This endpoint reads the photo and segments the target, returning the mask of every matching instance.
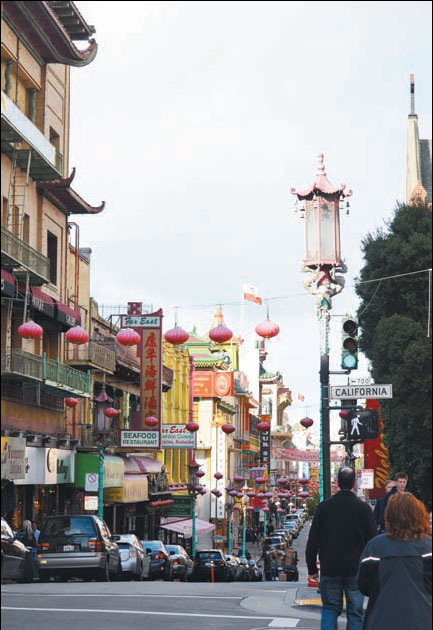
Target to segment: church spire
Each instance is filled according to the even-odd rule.
[[[411,107],[410,116],[416,116],[415,107],[415,83],[414,74],[410,74],[410,103]]]

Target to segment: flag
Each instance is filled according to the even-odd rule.
[[[303,394],[298,393],[298,400],[302,402],[304,402],[305,398]]]
[[[250,301],[257,304],[262,305],[262,299],[259,295],[259,290],[255,287],[251,285],[248,285],[244,284],[243,287],[243,299],[247,301]]]

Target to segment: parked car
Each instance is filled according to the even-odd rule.
[[[201,550],[196,552],[194,560],[194,568],[193,579],[200,581],[212,581],[212,563],[213,565],[213,572],[215,581],[228,581],[229,577],[229,568],[221,550],[209,549],[211,550]]]
[[[273,531],[273,536],[278,535],[279,535],[283,536],[287,545],[291,545],[290,544],[292,540],[292,535],[289,529],[285,528],[281,528]]]
[[[253,568],[251,564],[251,560],[248,560],[245,558],[240,557],[239,560],[240,565],[244,568],[244,580],[247,581],[254,581],[255,579],[255,573]]]
[[[291,522],[286,523],[286,525],[290,532],[293,538],[295,539],[297,538],[299,534],[299,530],[296,522],[293,521]]]
[[[173,577],[173,562],[170,558],[170,555],[164,544],[158,540],[142,540],[141,543],[143,547],[150,559],[150,579],[163,579],[166,581],[172,581]]]
[[[245,571],[244,567],[240,564],[238,556],[230,555],[227,554],[224,556],[228,566],[229,581],[243,581],[245,578]]]
[[[101,581],[109,581],[113,578],[120,579],[122,575],[122,567],[119,549],[105,522],[95,515],[56,515],[49,517],[42,526],[37,548],[37,558],[39,570],[39,581],[48,582],[52,576],[59,576],[65,578],[76,576],[86,579],[97,579]]]
[[[150,559],[136,535],[132,534],[126,534],[124,535],[117,535],[113,536],[117,543],[119,549],[122,567],[123,576],[127,576],[133,579],[140,580],[148,579],[150,574]]]
[[[257,581],[262,581],[263,579],[263,573],[262,569],[258,566],[255,560],[250,560],[250,564],[253,570],[254,574],[254,580]]]
[[[286,543],[284,537],[279,535],[271,535],[273,536],[266,537],[263,542],[263,550],[266,551],[270,549],[271,548],[279,548],[283,550],[286,548]]]
[[[177,579],[178,578],[184,582],[188,581],[192,576],[194,568],[194,563],[184,548],[180,545],[166,545],[166,548],[169,553],[173,568],[173,578]]]
[[[25,547],[23,543],[17,539],[14,533],[6,520],[2,518],[1,521],[1,580],[10,579],[23,583],[32,582],[34,575],[34,563],[31,549]]]

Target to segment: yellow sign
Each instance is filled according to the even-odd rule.
[[[134,474],[124,475],[123,488],[108,488],[104,489],[104,500],[108,502],[117,503],[133,503],[148,500],[148,480],[146,475],[142,474],[132,475]]]

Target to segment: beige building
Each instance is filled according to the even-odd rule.
[[[81,435],[73,420],[84,418],[91,393],[91,375],[67,364],[68,344],[64,333],[74,325],[88,326],[88,257],[79,252],[78,229],[71,215],[99,213],[105,205],[91,206],[71,186],[75,171],[69,169],[70,87],[70,68],[88,65],[95,56],[97,48],[92,36],[95,29],[87,24],[73,2],[49,2],[2,2],[1,63],[1,313],[2,500],[7,507],[6,512],[14,526],[19,526],[23,518],[40,518],[44,515],[65,508],[70,498],[67,487],[74,469],[74,448]],[[18,332],[19,325],[31,319],[42,327],[42,338],[25,340]],[[76,398],[80,403],[72,413],[63,402],[68,397]],[[3,452],[18,463],[13,468],[3,461]]]

